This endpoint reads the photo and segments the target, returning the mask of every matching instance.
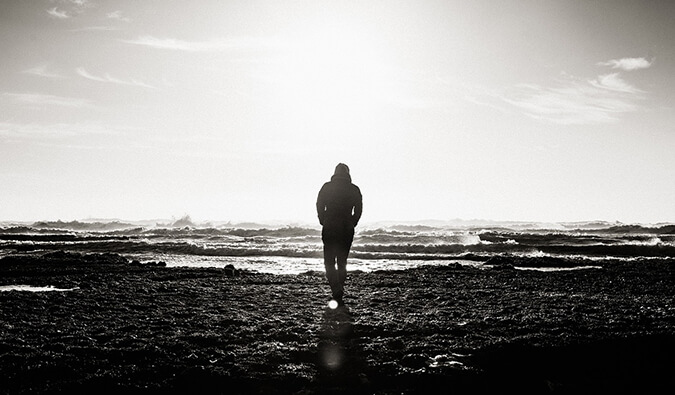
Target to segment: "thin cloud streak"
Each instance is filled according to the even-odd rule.
[[[558,87],[542,87],[537,85],[521,84],[508,92],[495,95],[503,101],[523,111],[526,115],[556,123],[567,124],[588,124],[616,122],[621,114],[637,111],[640,107],[637,103],[645,98],[645,92],[631,85],[622,78],[619,72],[600,75],[596,78],[585,82],[570,78],[559,81]],[[623,58],[597,63],[598,66],[610,66],[615,69],[627,71],[643,69],[650,67],[652,63],[644,58]]]
[[[52,124],[26,123],[0,122],[0,137],[17,140],[52,138],[56,139],[74,137],[88,135],[119,135],[123,132],[105,127],[97,124],[79,123],[56,123]]]
[[[127,81],[128,80],[123,80],[113,77],[106,73],[104,76],[96,76],[91,74],[81,67],[76,69],[77,74],[87,79],[99,82],[119,84],[120,85],[133,86],[151,89],[156,89],[156,87],[140,81],[134,79]]]
[[[169,38],[158,38],[146,35],[133,40],[121,40],[124,42],[130,44],[151,47],[151,48],[169,50],[193,52],[223,51],[230,50],[247,50],[270,49],[277,49],[284,46],[279,41],[270,39],[263,39],[246,37],[198,41],[188,41]]]
[[[618,92],[631,93],[642,93],[645,92],[632,86],[620,78],[619,73],[613,73],[611,74],[601,75],[596,79],[590,81],[590,84],[598,88],[610,90]]]
[[[70,10],[61,10],[57,7],[52,8],[45,11],[52,17],[58,19],[66,19],[70,18],[75,15],[82,14],[84,10],[93,6],[88,0],[67,0],[58,2]]]
[[[70,0],[69,3],[70,3],[77,7],[83,8],[90,7],[91,5],[89,0]]]
[[[58,96],[46,94],[34,93],[3,93],[3,96],[6,97],[15,102],[23,105],[36,106],[40,106],[51,105],[68,107],[79,108],[92,107],[90,101],[83,99]]]
[[[148,131],[142,128],[119,126],[112,126],[93,122],[67,123],[30,123],[0,122],[0,144],[30,144],[30,146],[39,146],[62,149],[90,150],[145,153],[153,151],[166,154],[166,150],[159,147],[164,140],[159,139],[151,144],[142,142],[137,139],[130,139],[132,135],[136,137],[140,134]]]
[[[609,66],[615,69],[620,69],[626,71],[630,71],[650,68],[654,61],[650,61],[642,57],[639,58],[627,58],[615,59],[604,62],[597,63],[597,65],[602,66]]]
[[[22,73],[38,76],[46,78],[63,79],[68,78],[63,75],[53,72],[49,70],[47,65],[38,65],[38,66],[22,71]]]
[[[70,18],[70,16],[66,11],[62,11],[60,10],[56,7],[53,8],[46,11],[51,17],[58,19],[66,19]]]
[[[637,111],[639,107],[636,102],[644,97],[635,91],[622,90],[621,84],[610,78],[605,78],[605,82],[592,81],[585,83],[577,81],[564,81],[557,87],[543,87],[538,85],[522,84],[516,87],[507,93],[498,95],[502,101],[518,108],[530,117],[560,124],[591,124],[616,122],[621,114]]]
[[[105,14],[108,19],[112,19],[121,21],[126,22],[131,22],[131,19],[122,15],[122,11],[119,10]]]
[[[98,31],[116,31],[121,29],[115,27],[109,26],[89,26],[91,27],[86,27],[68,30],[71,32],[79,32]]]

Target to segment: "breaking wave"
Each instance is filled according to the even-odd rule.
[[[425,263],[454,260],[486,261],[497,256],[594,260],[602,259],[675,258],[675,225],[656,227],[626,226],[586,229],[515,229],[488,227],[453,228],[408,225],[383,227],[359,230],[355,236],[350,256],[365,265],[376,260]],[[172,257],[181,262],[230,257],[263,257],[266,263],[270,257],[301,259],[319,262],[322,256],[321,229],[312,227],[292,226],[273,227],[199,226],[141,226],[119,222],[100,223],[59,222],[41,222],[28,225],[12,225],[0,228],[0,255],[16,254],[58,250],[81,252],[107,252],[148,257],[157,256]]]

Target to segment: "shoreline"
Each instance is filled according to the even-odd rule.
[[[33,392],[83,392],[110,388],[136,393],[175,393],[201,390],[208,393],[310,393],[425,393],[444,392],[609,393],[624,393],[654,390],[669,384],[675,350],[674,261],[609,262],[600,269],[547,272],[517,270],[507,264],[485,270],[453,264],[396,271],[351,272],[347,281],[345,307],[333,311],[327,307],[329,291],[322,274],[277,275],[210,268],[175,268],[132,264],[119,254],[56,254],[30,259],[26,257],[0,259],[0,285],[25,284],[75,289],[65,292],[0,291],[0,392],[10,394]]]

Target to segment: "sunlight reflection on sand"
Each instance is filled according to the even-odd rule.
[[[22,285],[8,285],[0,286],[0,292],[7,291],[20,291],[37,292],[60,291],[58,292],[70,291],[75,290],[80,288],[57,288],[53,286],[38,286],[26,285],[20,284]]]
[[[264,256],[241,257],[221,256],[203,256],[172,254],[128,254],[129,258],[141,261],[165,261],[168,267],[207,267],[224,268],[228,263],[238,269],[249,270],[262,273],[279,274],[300,274],[310,272],[324,272],[323,260],[319,258],[311,258]],[[482,262],[455,259],[451,260],[440,259],[436,260],[411,260],[389,259],[350,259],[348,265],[348,271],[354,271],[371,272],[381,270],[403,270],[423,266],[439,266],[457,263],[464,266],[483,267]]]
[[[130,254],[128,257],[142,261],[165,261],[168,267],[222,268],[228,265],[233,265],[236,269],[254,271],[262,273],[277,274],[298,274],[324,271],[323,260],[319,258],[260,256],[243,257],[221,256],[202,256],[175,254]],[[349,258],[348,271],[354,271],[371,272],[381,270],[402,270],[425,266],[440,266],[456,264],[483,269],[492,267],[479,261],[457,259],[447,260],[443,259],[431,260],[372,259],[365,259]],[[516,266],[515,269],[522,270],[536,270],[546,272],[602,268],[598,266],[554,267],[524,267]]]

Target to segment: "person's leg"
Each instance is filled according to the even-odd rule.
[[[345,295],[344,294],[344,287],[347,276],[346,265],[347,267],[347,260],[351,246],[351,242],[350,238],[345,239],[337,247],[336,259],[337,261],[337,278],[339,286],[341,296]]]
[[[328,241],[324,242],[324,258],[325,272],[326,278],[331,288],[332,294],[334,298],[341,298],[341,288],[338,275],[338,272],[336,268],[336,261],[338,249],[336,243]]]
[[[349,252],[349,246],[341,245],[337,253],[337,278],[339,283],[343,288],[345,283],[347,275],[346,267],[347,263],[347,260]]]

